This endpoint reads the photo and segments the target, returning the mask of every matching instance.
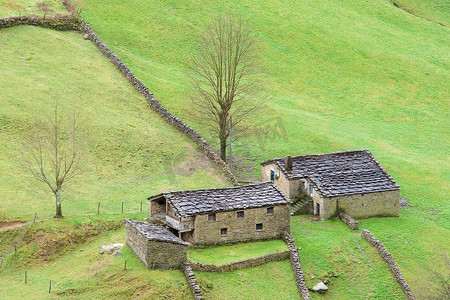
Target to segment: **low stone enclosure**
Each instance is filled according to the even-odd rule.
[[[198,262],[190,262],[191,266],[192,266],[193,270],[197,271],[208,272],[225,272],[237,270],[259,266],[268,263],[268,262],[279,261],[287,259],[290,257],[290,251],[285,251],[281,252],[268,254],[263,256],[240,261],[218,266],[214,265],[203,264]]]
[[[375,247],[376,247],[381,257],[385,260],[397,281],[401,287],[407,298],[407,299],[414,300],[415,298],[408,284],[404,278],[402,274],[394,260],[392,256],[387,250],[384,246],[382,242],[375,238],[368,230],[364,229],[362,232],[362,237]]]

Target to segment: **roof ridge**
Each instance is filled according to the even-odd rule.
[[[360,149],[358,150],[348,150],[333,152],[329,153],[311,154],[299,155],[295,156],[291,156],[293,160],[297,158],[304,157],[310,157],[325,156],[330,155],[343,154],[358,153],[365,152],[369,154],[371,154],[370,150],[366,149]],[[282,158],[275,158],[262,162],[261,165],[263,165],[272,162],[283,160],[286,158],[284,157]]]
[[[180,190],[165,192],[149,197],[148,199],[157,197],[159,196],[172,194],[186,192],[194,192],[215,190],[224,190],[241,189],[246,187],[262,185],[268,184],[270,185],[274,185],[269,181],[265,182],[254,183],[250,184],[241,186],[223,187],[219,188],[205,188],[201,189],[185,190]]]

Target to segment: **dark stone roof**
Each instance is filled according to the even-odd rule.
[[[223,211],[228,211],[241,209],[254,208],[265,206],[270,206],[290,203],[290,200],[277,188],[271,183],[260,183],[250,185],[226,188],[210,189],[179,191],[164,193],[148,198],[150,201],[156,199],[163,197],[167,200],[176,215],[180,217],[187,217],[199,214],[211,213]]]
[[[327,154],[296,156],[292,158],[292,170],[285,170],[285,158],[279,158],[263,162],[262,165],[273,163],[279,167],[288,180],[300,178],[305,178],[310,181],[321,196],[329,197],[394,190],[398,190],[399,186],[377,161],[370,152],[369,150],[355,150]]]
[[[150,223],[134,221],[130,219],[123,219],[129,223],[141,233],[150,241],[156,241],[174,243],[184,245],[188,245],[188,244],[176,236],[166,228],[160,225]]]

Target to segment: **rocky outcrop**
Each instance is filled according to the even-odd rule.
[[[297,283],[298,288],[302,299],[307,300],[311,299],[305,280],[303,271],[301,267],[300,260],[298,252],[298,248],[291,236],[287,233],[283,233],[282,238],[286,243],[289,249],[290,253],[290,258],[291,264]]]
[[[387,250],[381,241],[375,238],[368,230],[364,229],[362,233],[362,237],[375,247],[376,247],[381,257],[385,260],[397,281],[400,285],[407,298],[407,299],[414,300],[415,298],[408,284],[404,278],[402,274],[394,260],[392,256]]]
[[[284,251],[282,252],[268,254],[263,256],[227,264],[218,266],[199,263],[197,262],[190,262],[191,266],[192,266],[193,270],[197,271],[208,272],[224,272],[243,269],[250,268],[262,265],[268,263],[268,262],[279,261],[290,258],[290,251]]]
[[[188,283],[192,293],[195,300],[202,300],[204,299],[199,285],[198,284],[193,270],[191,266],[187,261],[183,266],[183,272]]]

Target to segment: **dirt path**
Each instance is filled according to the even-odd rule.
[[[4,222],[0,223],[0,231],[4,231],[10,229],[18,227],[21,227],[28,223],[27,222],[23,222],[17,221],[15,222]]]

